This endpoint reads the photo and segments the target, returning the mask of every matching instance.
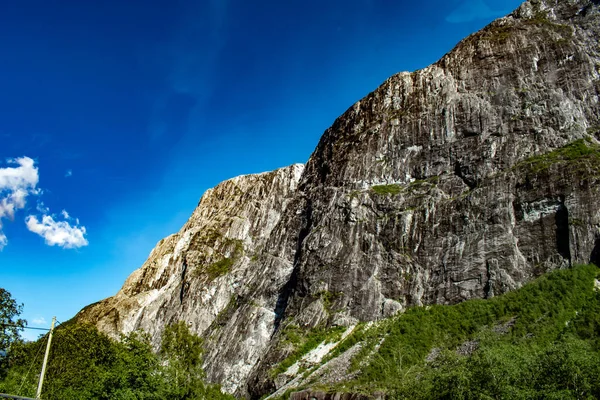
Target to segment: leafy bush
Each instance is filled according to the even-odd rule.
[[[402,190],[402,186],[397,184],[391,184],[389,185],[375,185],[371,187],[371,190],[375,193],[381,195],[395,195],[399,194]]]

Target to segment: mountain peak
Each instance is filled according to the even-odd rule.
[[[529,0],[512,13],[463,40],[437,63],[416,72],[396,74],[345,112],[326,130],[306,165],[296,164],[276,171],[233,178],[206,192],[183,230],[161,241],[141,269],[134,272],[118,295],[83,310],[79,317],[114,335],[134,329],[148,330],[156,345],[164,325],[183,319],[206,340],[205,368],[209,379],[233,394],[254,398],[276,391],[295,378],[273,369],[295,350],[286,333],[335,326],[352,327],[360,322],[386,319],[410,307],[432,304],[453,304],[474,298],[489,298],[517,288],[544,272],[586,262],[600,250],[597,228],[600,224],[600,108],[597,97],[600,92],[600,14],[597,0]]]

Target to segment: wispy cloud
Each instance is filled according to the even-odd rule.
[[[24,208],[26,203],[26,198],[30,195],[39,193],[37,186],[39,179],[38,170],[33,159],[25,156],[20,158],[7,160],[9,165],[14,165],[4,168],[0,168],[0,251],[7,245],[8,240],[2,229],[2,219],[8,219],[13,220],[16,211]]]
[[[32,319],[32,324],[34,325],[43,326],[47,325],[47,322],[44,317],[37,317]]]
[[[45,206],[45,205],[42,201],[38,201],[36,208],[37,211],[42,214],[48,214],[49,212],[49,208]]]
[[[230,0],[210,0],[202,2],[190,2],[177,25],[177,29],[168,43],[158,54],[153,55],[161,65],[167,65],[165,80],[168,90],[155,98],[153,114],[149,129],[150,142],[161,146],[166,138],[172,143],[188,133],[188,126],[192,125],[197,118],[202,118],[203,104],[211,98],[218,85],[219,64],[222,52],[227,42],[227,29]]]
[[[72,170],[70,169],[65,172],[65,177],[71,177],[73,174]]]
[[[482,19],[488,19],[502,16],[510,12],[507,10],[493,10],[482,0],[466,0],[446,17],[446,21],[450,23],[457,23],[455,24],[471,22]]]
[[[36,216],[31,215],[26,218],[26,224],[28,229],[44,238],[47,245],[52,246],[57,246],[68,249],[84,247],[88,245],[88,241],[85,237],[86,233],[86,228],[77,224],[73,226],[67,221],[55,221],[52,215],[44,215],[40,221]]]

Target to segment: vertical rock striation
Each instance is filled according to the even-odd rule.
[[[160,241],[142,267],[131,274],[120,291],[115,296],[86,307],[77,316],[78,320],[93,322],[102,331],[114,337],[140,328],[150,334],[157,347],[165,325],[182,320],[187,321],[192,331],[206,338],[207,350],[205,357],[207,373],[211,379],[220,382],[225,390],[232,392],[239,390],[250,370],[254,366],[273,333],[278,292],[288,279],[291,272],[296,243],[293,221],[288,225],[279,224],[282,214],[288,210],[294,216],[299,203],[294,198],[303,167],[300,163],[268,173],[241,176],[224,182],[204,194],[192,216],[179,232]],[[264,252],[268,247],[273,253]]]
[[[304,169],[300,164],[263,174],[234,178],[207,192],[183,230],[161,241],[142,268],[134,272],[117,295],[84,309],[78,316],[112,335],[140,328],[151,333],[156,343],[165,324],[183,319],[208,341],[205,365],[209,378],[231,393],[257,398],[278,388],[269,370],[287,354],[280,341],[280,327],[294,324],[303,327],[342,325],[385,318],[414,305],[455,303],[471,298],[488,298],[515,288],[548,270],[600,259],[600,7],[597,0],[529,0],[512,13],[467,38],[435,64],[417,72],[396,74],[338,118],[323,136]]]

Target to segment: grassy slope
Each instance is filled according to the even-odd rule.
[[[594,290],[594,280],[600,272],[595,265],[582,265],[548,274],[516,291],[488,300],[472,300],[453,306],[415,307],[400,315],[367,328],[363,326],[358,328],[334,350],[332,356],[338,355],[360,341],[364,343],[363,351],[354,358],[352,368],[362,371],[356,379],[331,387],[320,388],[330,391],[371,393],[383,390],[391,399],[536,399],[549,398],[574,399],[600,398],[600,292]],[[372,353],[379,342],[379,349]]]
[[[578,365],[583,365],[592,359],[598,360],[598,349],[600,302],[592,290],[596,266],[580,266],[567,271],[560,271],[542,278],[518,291],[488,301],[474,300],[450,307],[438,306],[411,309],[402,316],[378,323],[375,327],[360,326],[323,361],[327,361],[359,342],[367,344],[354,360],[353,369],[361,371],[360,378],[328,390],[356,391],[369,393],[380,389],[398,398],[494,398],[499,394],[486,394],[486,384],[494,381],[488,374],[501,374],[505,380],[500,386],[535,387],[538,394],[567,383],[555,384],[546,370],[547,379],[544,384],[538,376],[513,376],[505,369],[500,369],[503,362],[525,369],[537,368],[537,374],[542,374],[542,365],[531,365],[532,359],[542,359],[549,363],[547,351],[572,348],[562,356],[577,357],[585,353],[589,355],[575,361],[564,359],[565,363],[574,362]],[[577,140],[551,152],[528,158],[512,168],[536,174],[545,173],[549,168],[567,167],[587,177],[597,177],[600,163],[600,146],[588,138]],[[273,368],[272,375],[280,373],[313,348],[327,335],[327,331],[321,327],[300,335],[304,340],[286,360]],[[476,383],[484,388],[476,394],[448,394],[438,385],[429,390],[431,382],[443,382],[447,386],[460,388],[477,380],[469,371],[478,370],[486,380]],[[418,181],[405,187],[396,184],[375,186],[370,189],[378,195],[395,195],[422,182]],[[455,357],[457,347],[470,340],[476,340],[477,351],[470,357]],[[493,327],[514,319],[507,334],[498,334]],[[591,367],[570,377],[573,382],[588,374],[587,370],[596,371],[597,367]],[[485,356],[495,361],[484,370],[483,364],[472,365]],[[426,364],[425,359],[433,349],[441,355]],[[565,399],[578,390],[574,382],[567,393],[558,396]],[[501,393],[503,398],[521,398],[520,395]],[[379,342],[383,342],[373,358],[369,358],[375,347]],[[592,385],[594,397],[600,398],[597,386]],[[573,398],[585,398],[587,388]],[[441,376],[453,369],[454,375]],[[456,379],[457,386],[446,379]],[[438,182],[428,180],[423,182],[433,184]],[[536,398],[529,394],[522,398]],[[522,355],[517,358],[514,352]]]

